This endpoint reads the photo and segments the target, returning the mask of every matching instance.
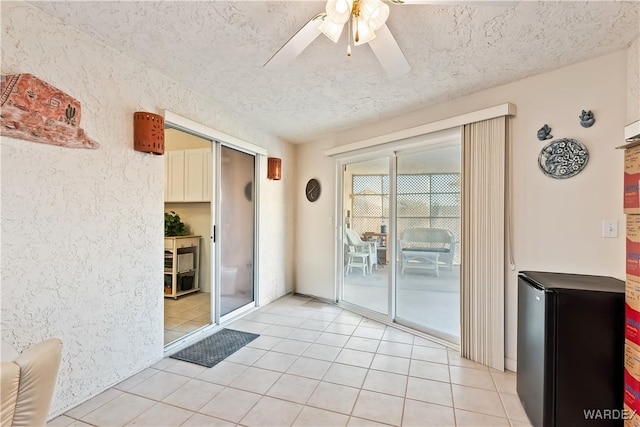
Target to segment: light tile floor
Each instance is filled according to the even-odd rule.
[[[183,295],[177,299],[167,298],[164,299],[164,341],[165,345],[182,337],[198,329],[211,323],[211,293],[199,292]]]
[[[261,334],[261,336],[214,367],[208,368],[167,358],[51,421],[50,426],[84,425],[107,426],[135,425],[144,426],[368,426],[530,426],[515,391],[515,373],[498,372],[460,357],[457,352],[425,339],[384,325],[333,306],[302,296],[283,298],[255,311],[225,327]]]

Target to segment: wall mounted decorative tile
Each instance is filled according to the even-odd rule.
[[[81,105],[77,100],[46,82],[31,74],[15,74],[11,75],[3,75],[0,80],[1,99],[0,134],[19,139],[73,148],[86,148],[95,149],[100,145],[88,137],[80,126],[81,114]]]

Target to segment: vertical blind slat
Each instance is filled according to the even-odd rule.
[[[465,125],[463,135],[463,175],[462,234],[461,345],[462,356],[499,370],[504,370],[504,304],[505,262],[505,172],[506,117],[499,117],[494,119]]]

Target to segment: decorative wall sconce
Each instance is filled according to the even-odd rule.
[[[267,178],[273,180],[281,180],[282,173],[281,162],[281,158],[269,157],[267,160]]]
[[[147,112],[134,112],[134,150],[142,152],[160,155],[164,155],[164,118],[159,115]]]

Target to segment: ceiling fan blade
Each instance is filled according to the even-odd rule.
[[[368,43],[374,53],[389,76],[393,78],[405,74],[410,71],[410,67],[405,57],[387,26],[383,25],[380,29],[376,30],[376,37]]]
[[[287,65],[294,59],[316,39],[321,33],[319,26],[326,15],[325,13],[319,13],[312,18],[296,33],[292,37],[265,63],[263,67],[273,69],[281,68]]]

